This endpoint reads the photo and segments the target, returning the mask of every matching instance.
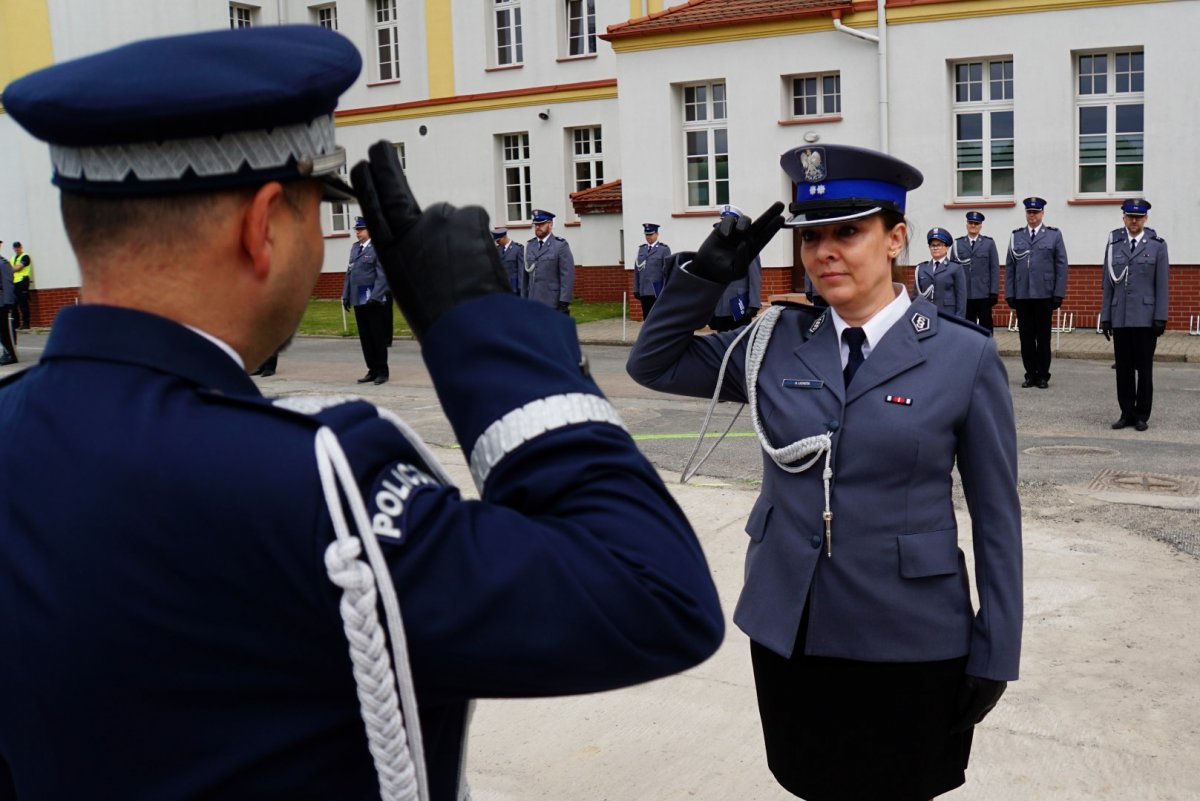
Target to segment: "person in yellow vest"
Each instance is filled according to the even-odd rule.
[[[13,284],[16,304],[13,308],[13,329],[29,330],[31,325],[29,294],[32,282],[31,272],[32,268],[32,261],[30,256],[24,252],[21,242],[13,241],[14,254],[11,263],[13,270]]]

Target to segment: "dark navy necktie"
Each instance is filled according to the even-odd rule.
[[[853,327],[844,330],[842,335],[849,348],[849,356],[843,371],[844,383],[847,387],[851,382],[852,378],[864,361],[862,347],[866,339],[865,331],[861,328]]]

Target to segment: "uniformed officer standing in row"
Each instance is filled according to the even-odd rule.
[[[1012,230],[1005,261],[1005,300],[1016,312],[1024,374],[1023,388],[1048,388],[1052,350],[1051,328],[1053,312],[1061,307],[1066,292],[1068,261],[1064,242],[1060,230],[1043,224],[1045,200],[1039,197],[1024,198],[1026,226]]]
[[[570,247],[565,239],[553,234],[553,221],[556,215],[544,210],[536,209],[531,213],[535,236],[528,241],[525,250],[525,267],[521,296],[542,303],[565,313],[569,313],[569,306],[572,299],[575,276],[575,264]]]
[[[346,154],[335,142],[334,104],[360,73],[361,57],[351,41],[317,25],[226,30],[142,41],[48,68],[10,83],[1,98],[7,114],[50,147],[65,228],[81,270],[83,303],[60,311],[38,364],[0,380],[0,428],[7,457],[0,465],[0,511],[0,799],[418,799],[467,799],[465,746],[472,699],[590,692],[647,681],[695,665],[719,647],[724,622],[707,564],[689,523],[585,369],[573,321],[511,295],[482,208],[416,203],[391,142],[378,142],[351,172],[355,192],[336,178]],[[322,196],[359,202],[382,270],[417,338],[434,386],[475,482],[479,499],[465,500],[431,453],[394,414],[360,400],[306,396],[266,400],[245,371],[276,351],[300,322],[323,262]]]
[[[671,253],[670,246],[659,241],[659,230],[661,226],[655,223],[643,223],[645,242],[639,246],[635,261],[634,286],[634,294],[641,304],[643,321],[647,318],[653,305],[663,286],[665,279],[665,268]]]
[[[993,309],[998,300],[1000,271],[998,253],[994,240],[981,232],[985,216],[977,211],[968,211],[966,215],[966,235],[955,240],[950,255],[951,259],[962,264],[967,280],[967,297],[965,318],[993,332]]]
[[[12,321],[13,307],[16,301],[13,280],[12,263],[0,256],[0,366],[17,363],[15,328]]]
[[[936,305],[942,314],[950,314],[960,317],[965,317],[967,297],[967,282],[962,265],[948,258],[949,248],[953,241],[949,232],[941,228],[933,228],[926,235],[931,258],[917,265],[914,271],[912,298],[922,297]]]
[[[1153,394],[1152,369],[1157,340],[1165,331],[1168,318],[1169,261],[1167,244],[1153,229],[1145,227],[1152,204],[1143,198],[1125,200],[1122,206],[1124,226],[1111,232],[1105,251],[1102,284],[1101,327],[1106,339],[1111,338],[1114,347],[1117,394],[1121,415],[1110,427],[1118,430],[1132,425],[1138,431],[1146,431],[1152,406]]]
[[[502,265],[504,269],[513,293],[520,294],[521,282],[525,267],[524,252],[523,246],[511,240],[506,226],[497,226],[492,229],[492,236],[495,242]]]

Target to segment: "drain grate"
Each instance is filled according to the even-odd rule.
[[[1119,456],[1119,451],[1110,448],[1070,445],[1053,445],[1051,446],[1038,446],[1025,449],[1024,453],[1031,455],[1062,457],[1097,456]]]
[[[1194,477],[1132,472],[1113,470],[1104,470],[1099,473],[1089,486],[1093,490],[1116,490],[1126,492],[1138,492],[1184,496],[1195,496],[1200,494],[1200,480]]]

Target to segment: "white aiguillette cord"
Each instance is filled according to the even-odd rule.
[[[315,442],[317,462],[325,499],[337,538],[324,552],[328,576],[344,592],[339,607],[349,647],[362,715],[379,782],[381,801],[430,801],[416,701],[398,601],[382,551],[375,536],[351,468],[335,434],[326,426],[318,431]],[[388,638],[380,624],[376,604],[381,598],[384,609]],[[358,536],[351,534],[343,502],[349,507]],[[386,644],[390,636],[396,669],[394,673]],[[365,548],[370,565],[358,559]]]
[[[831,464],[832,432],[808,437],[779,448],[770,442],[763,428],[758,408],[757,381],[762,362],[774,328],[783,310],[783,306],[770,306],[738,335],[727,348],[719,369],[715,390],[707,411],[698,440],[686,462],[679,483],[688,483],[724,438],[741,412],[740,407],[726,429],[695,467],[690,467],[705,437],[714,410],[718,402],[727,366],[733,351],[741,340],[749,335],[745,367],[747,392],[753,426],[763,450],[781,470],[791,473],[799,473],[811,468],[824,452],[825,464],[823,475],[825,505],[823,516],[828,556],[831,556],[831,512],[830,499],[832,475]],[[812,457],[802,464],[794,464],[805,457]]]

